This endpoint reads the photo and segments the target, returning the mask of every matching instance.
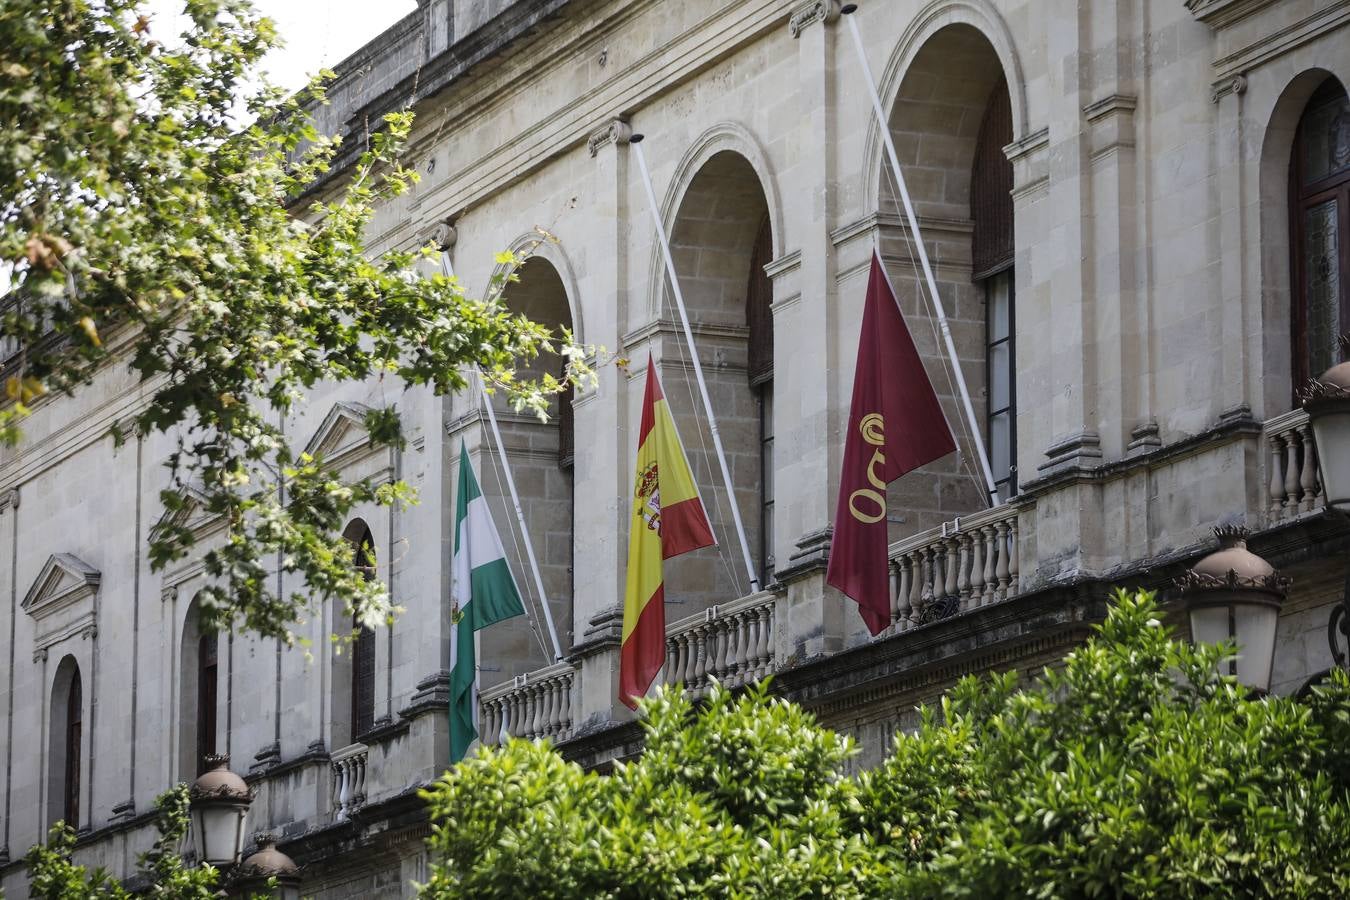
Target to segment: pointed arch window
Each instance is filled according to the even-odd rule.
[[[1292,329],[1295,389],[1343,359],[1339,338],[1350,329],[1350,223],[1350,99],[1338,80],[1329,77],[1312,95],[1300,120],[1291,159],[1290,184],[1292,269],[1294,294]]]
[[[974,281],[984,292],[986,315],[986,370],[987,374],[986,439],[991,466],[1000,497],[1005,500],[1017,493],[1016,448],[1016,393],[1014,232],[1012,195],[1013,169],[1002,148],[1013,141],[1010,98],[1005,77],[996,84],[987,103],[978,136],[971,180],[972,264]]]
[[[761,475],[759,512],[760,522],[760,584],[772,582],[774,565],[773,552],[774,543],[773,518],[775,500],[773,400],[774,342],[772,305],[773,297],[772,280],[764,269],[772,260],[772,240],[770,223],[766,214],[759,226],[751,256],[749,279],[746,296],[746,317],[748,329],[748,376],[757,401],[760,466]]]

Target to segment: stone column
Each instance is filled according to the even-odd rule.
[[[575,585],[573,615],[575,639],[572,657],[579,669],[575,689],[573,727],[583,729],[632,715],[618,701],[618,675],[631,470],[626,373],[614,364],[599,365],[597,389],[579,395],[575,403]],[[585,231],[589,238],[585,256],[591,262],[580,279],[579,290],[589,301],[584,342],[617,350],[628,327],[627,260],[629,223],[628,200],[629,183],[628,138],[631,133],[626,123],[615,118],[593,133],[587,145],[594,167],[588,205],[592,218]]]
[[[790,655],[811,656],[842,649],[844,604],[823,585],[841,448],[837,437],[848,410],[831,410],[830,398],[836,395],[839,374],[834,352],[836,261],[830,233],[836,206],[835,168],[837,67],[848,36],[835,26],[840,12],[834,0],[817,0],[799,6],[788,23],[797,44],[799,81],[795,104],[801,112],[795,164],[782,174],[782,253],[769,269],[774,281],[775,358],[776,483],[792,487],[777,497],[777,577],[787,588],[786,615],[779,618],[779,648]],[[781,364],[791,359],[812,359],[810,367]]]

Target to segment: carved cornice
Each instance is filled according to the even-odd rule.
[[[614,118],[590,134],[587,143],[589,155],[593,158],[597,156],[602,148],[608,145],[625,146],[633,133],[627,121],[620,118]]]
[[[827,23],[832,23],[838,19],[840,14],[840,4],[835,0],[811,0],[796,9],[789,19],[789,30],[794,39],[799,38],[802,32],[813,24],[820,22]]]
[[[1185,0],[1185,6],[1195,19],[1216,29],[1228,26],[1276,2],[1276,0]]]

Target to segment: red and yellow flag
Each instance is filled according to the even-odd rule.
[[[666,657],[663,560],[716,543],[652,361],[649,355],[639,440],[631,522],[620,668],[620,700],[635,709],[638,699],[645,695]]]

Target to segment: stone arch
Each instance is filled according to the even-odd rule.
[[[884,109],[890,111],[894,131],[894,115],[904,82],[915,71],[915,62],[938,34],[949,27],[964,26],[978,32],[992,51],[1008,83],[1014,140],[1026,135],[1029,112],[1024,74],[1013,36],[1004,18],[990,0],[934,0],[916,15],[905,30],[883,69],[878,88]],[[882,186],[888,180],[881,168],[887,163],[879,124],[874,115],[869,115],[863,171],[868,210],[881,210]]]
[[[1315,67],[1304,70],[1289,80],[1271,107],[1261,143],[1259,199],[1259,221],[1260,237],[1258,244],[1261,278],[1264,389],[1263,398],[1268,413],[1289,408],[1298,385],[1294,383],[1292,360],[1294,336],[1292,326],[1295,295],[1292,263],[1290,173],[1293,149],[1300,122],[1310,99],[1320,86],[1329,79],[1337,79],[1344,89],[1347,82],[1326,68]]]
[[[568,255],[558,241],[545,238],[538,232],[529,232],[518,237],[507,246],[511,252],[526,254],[527,258],[518,268],[517,274],[523,276],[525,267],[535,260],[548,263],[556,277],[561,289],[560,294],[567,307],[565,322],[578,343],[584,343],[583,311],[579,299],[578,283]],[[556,314],[557,310],[550,310],[550,316],[561,322],[563,317]],[[512,290],[509,285],[504,294],[511,294]],[[545,320],[535,319],[542,324],[551,324]],[[494,274],[501,274],[499,267]]]
[[[1021,73],[1007,70],[1006,56],[987,35],[995,14],[974,2],[933,4],[908,31],[887,77],[888,122],[916,214],[925,222],[923,236],[970,394],[977,424],[1003,498],[1016,493],[1015,247],[1011,164],[1002,150],[1022,126],[1021,99],[1013,92]],[[890,489],[890,507],[904,511],[904,522],[891,530],[894,540],[987,505],[970,427],[947,354],[937,335],[934,315],[888,158],[878,152],[870,175],[878,214],[877,239],[910,328],[964,455],[950,455],[923,468],[922,475],[899,481]]]
[[[729,121],[713,125],[695,140],[677,165],[669,187],[661,203],[660,215],[665,233],[671,236],[678,212],[695,180],[712,158],[728,152],[741,157],[755,174],[768,211],[774,259],[784,253],[783,209],[775,175],[767,154],[752,133],[739,123]],[[667,278],[660,247],[654,241],[649,263],[648,293],[646,309],[651,319],[658,319],[664,304]]]
[[[771,291],[763,266],[781,252],[782,239],[772,178],[766,175],[763,155],[739,126],[718,126],[702,136],[680,164],[663,213],[681,286],[734,483],[734,496],[728,498],[681,328],[664,325],[653,330],[651,346],[668,399],[721,547],[696,552],[667,569],[665,597],[675,607],[667,614],[672,620],[733,599],[750,589],[729,503],[736,502],[760,583],[771,578],[772,552],[763,539],[771,530],[771,479],[763,477],[772,437],[772,359],[752,373],[750,362],[752,323],[749,301],[756,297],[765,306],[758,321],[767,324],[769,347],[772,338]],[[656,322],[677,320],[672,301],[664,305],[666,278],[662,260],[656,256],[650,312]]]
[[[499,428],[551,612],[564,654],[571,645],[575,519],[573,416],[571,389],[554,397],[547,423],[530,414],[514,412],[499,396],[493,400]],[[530,254],[514,271],[515,279],[504,287],[501,301],[510,309],[552,329],[567,328],[580,340],[574,317],[579,307],[572,270],[559,244],[532,232],[512,242],[512,250]],[[481,632],[480,685],[485,688],[552,663],[554,654],[543,622],[514,618]],[[494,520],[530,619],[542,618],[541,602],[509,496],[497,446],[485,427],[478,462],[480,488],[493,511]],[[524,376],[561,375],[565,360],[558,354],[545,353],[520,367]]]

